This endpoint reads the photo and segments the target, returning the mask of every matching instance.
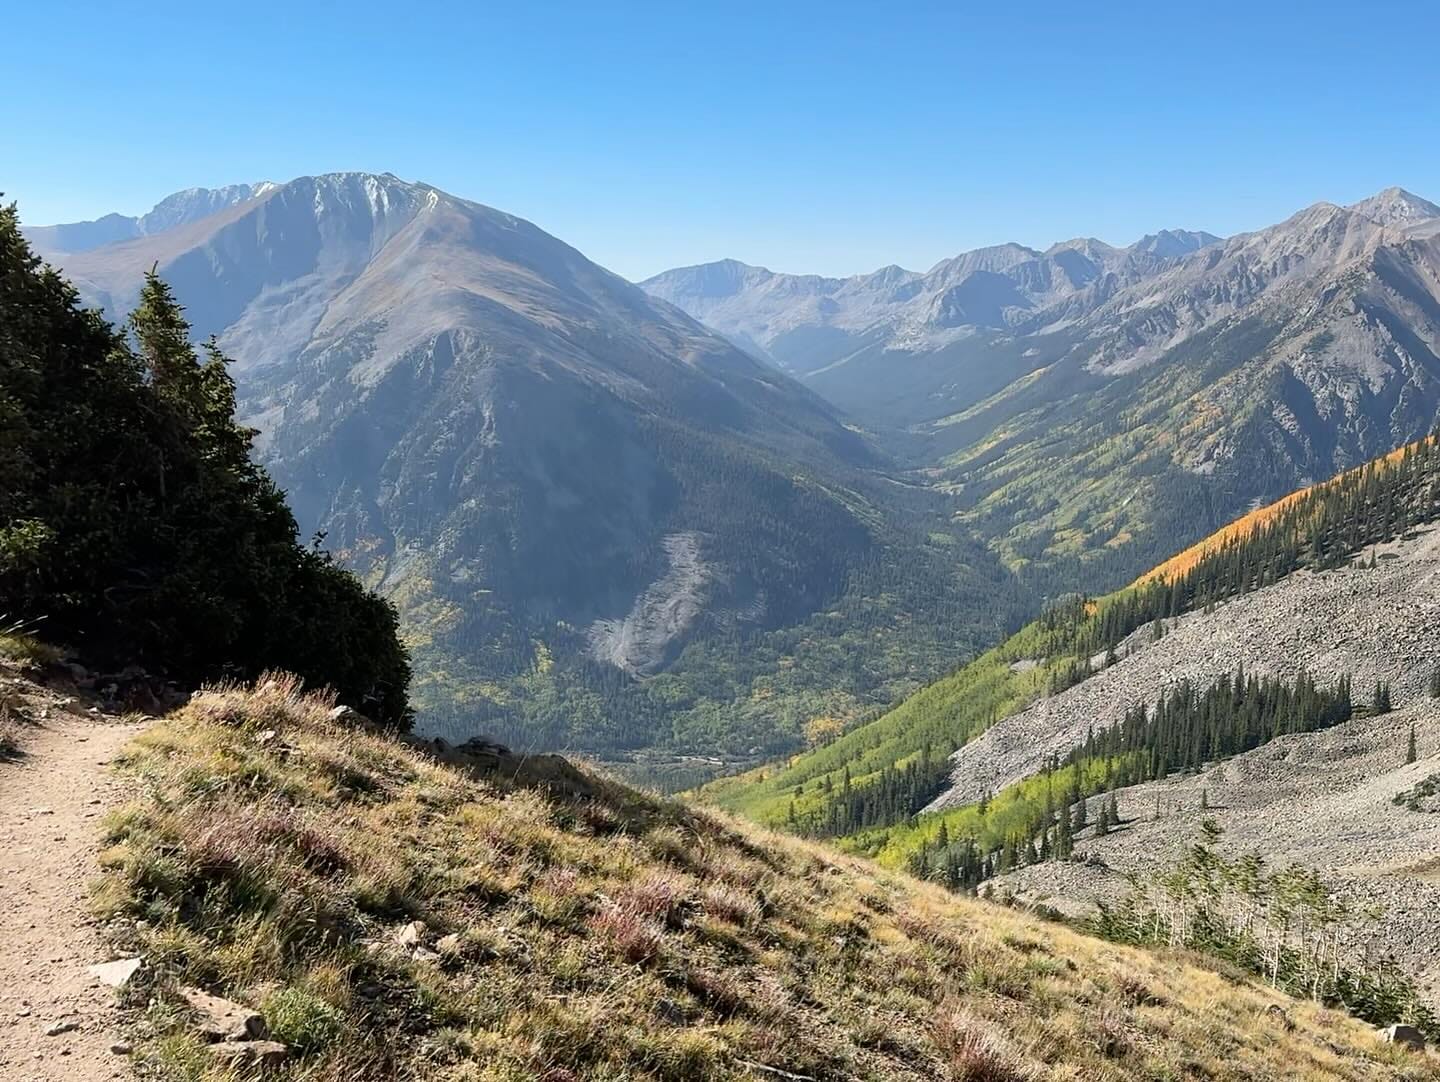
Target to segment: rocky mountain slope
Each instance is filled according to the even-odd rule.
[[[971,643],[1008,617],[1005,577],[991,557],[960,535],[930,541],[935,495],[888,480],[885,460],[815,395],[522,219],[389,175],[333,174],[259,188],[254,196],[196,221],[60,259],[85,296],[118,313],[132,304],[141,271],[158,263],[200,337],[213,333],[236,362],[244,410],[261,433],[259,449],[301,520],[401,606],[414,647],[422,725],[487,731],[511,740],[608,751],[676,740],[729,754],[792,745],[804,718],[830,708],[854,714],[912,685],[957,637]],[[870,645],[840,673],[792,665],[807,621],[823,619],[831,635],[852,632]],[[897,623],[919,627],[918,648],[894,656],[869,630]],[[733,725],[716,713],[737,701],[750,704]],[[894,565],[910,568],[909,581],[892,590]],[[775,633],[769,646],[739,645]],[[658,687],[638,678],[664,672]]]
[[[742,341],[786,341],[844,337],[800,366],[807,383],[869,424],[907,430],[909,439],[894,444],[935,469],[936,480],[966,504],[960,521],[986,535],[1013,567],[1029,567],[1047,583],[1112,587],[1246,509],[1429,432],[1440,404],[1440,206],[1399,189],[1389,189],[1350,207],[1320,203],[1273,227],[1223,240],[1178,235],[1119,250],[1084,241],[1038,254],[1012,246],[963,255],[922,276],[899,274],[884,304],[867,287],[863,306],[844,300],[862,279],[823,289],[819,280],[775,278],[764,273],[672,272],[646,284]],[[796,294],[824,299],[809,309],[791,302]]]
[[[996,879],[986,889],[998,897],[1013,893],[1026,904],[1040,904],[1078,918],[1094,914],[1098,903],[1118,905],[1132,893],[1130,875],[1147,878],[1179,861],[1207,818],[1220,826],[1227,851],[1258,854],[1271,869],[1297,865],[1316,870],[1357,917],[1352,935],[1357,949],[1375,958],[1391,958],[1416,977],[1433,1001],[1440,993],[1440,958],[1433,947],[1440,932],[1440,882],[1440,824],[1434,802],[1411,807],[1410,796],[1440,774],[1440,708],[1430,699],[1416,699],[1383,717],[1357,719],[1329,731],[1288,736],[1202,771],[1123,788],[1115,795],[1123,827],[1101,836],[1088,829],[1076,839],[1074,859],[1026,866]],[[1412,726],[1421,754],[1409,765],[1404,756]]]
[[[1187,959],[1102,942],[1000,907],[954,896],[872,864],[627,790],[550,757],[410,744],[334,725],[329,703],[280,678],[258,688],[208,691],[137,739],[118,769],[137,799],[109,822],[98,903],[115,946],[145,962],[127,998],[150,1003],[134,1054],[152,1077],[225,1078],[226,1063],[264,1055],[276,1078],[413,1078],[854,1079],[1149,1079],[1197,1072],[1215,1080],[1437,1078],[1434,1057],[1382,1042],[1370,1026]],[[191,985],[220,998],[249,1031],[209,1045],[180,1008]]]
[[[1402,706],[1428,701],[1428,681],[1440,657],[1440,528],[1430,526],[1410,539],[1376,547],[1377,567],[1350,566],[1323,572],[1297,571],[1276,584],[1217,605],[1212,612],[1192,612],[1167,621],[1165,636],[1157,641],[1149,625],[1133,633],[1115,649],[1119,659],[1083,681],[998,722],[954,754],[951,784],[926,810],[969,803],[1035,772],[1048,759],[1084,742],[1088,730],[1116,725],[1136,702],[1152,703],[1161,690],[1187,679],[1200,688],[1238,670],[1290,680],[1304,672],[1327,684],[1348,673],[1362,696],[1379,680],[1389,683],[1395,703]]]
[[[1220,240],[1204,232],[1163,231],[1120,249],[1088,237],[1059,243],[1042,252],[1015,243],[974,250],[939,263],[924,274],[893,266],[845,279],[777,273],[731,260],[667,271],[640,283],[647,291],[678,306],[741,345],[795,373],[812,377],[817,387],[830,387],[825,375],[831,366],[854,363],[853,353],[877,347],[888,351],[929,352],[975,334],[1028,327],[1039,314],[1062,304],[1081,311],[1095,306],[1123,287],[1150,276],[1176,259]]]
[[[40,254],[53,257],[66,253],[83,252],[106,245],[158,233],[199,220],[221,210],[264,194],[277,186],[270,182],[224,186],[218,189],[192,188],[169,195],[144,215],[130,216],[112,213],[95,220],[46,226],[31,226],[24,229],[25,237]]]

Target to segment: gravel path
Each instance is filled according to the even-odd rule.
[[[98,819],[117,794],[105,765],[141,727],[83,713],[60,698],[14,678],[2,678],[0,692],[20,695],[33,724],[22,727],[20,757],[0,764],[0,1078],[22,1082],[74,1082],[131,1077],[128,1061],[110,1049],[122,1037],[115,1025],[114,993],[86,974],[88,965],[108,959],[86,910],[87,885],[94,873]],[[49,1037],[48,1029],[72,1021],[76,1027]]]

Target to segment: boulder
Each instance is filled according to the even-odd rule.
[[[329,714],[330,720],[337,724],[354,727],[370,727],[374,724],[368,717],[351,707],[342,704],[334,707]]]
[[[198,1029],[202,1036],[211,1041],[235,1042],[262,1041],[269,1035],[263,1016],[258,1012],[241,1004],[215,996],[193,987],[181,989],[181,996],[198,1016]]]
[[[400,946],[412,951],[419,947],[423,944],[428,930],[425,922],[417,920],[401,926],[395,933],[395,942]]]
[[[87,973],[111,988],[123,988],[143,965],[143,960],[139,957],[122,959],[88,966]]]
[[[1396,1024],[1380,1029],[1381,1038],[1384,1042],[1399,1044],[1415,1051],[1424,1051],[1426,1043],[1422,1035],[1415,1027],[1405,1024]]]
[[[267,1040],[252,1040],[213,1044],[210,1049],[211,1055],[225,1067],[232,1070],[241,1069],[258,1073],[270,1073],[281,1068],[288,1054],[287,1046],[278,1042]]]

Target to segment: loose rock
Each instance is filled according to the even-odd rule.
[[[1383,1042],[1399,1044],[1415,1051],[1424,1051],[1426,1042],[1417,1028],[1404,1024],[1396,1024],[1379,1029]]]
[[[89,974],[105,985],[115,988],[123,988],[143,965],[143,959],[136,957],[92,965],[86,970]]]
[[[241,1004],[212,995],[196,988],[184,988],[180,994],[199,1017],[198,1031],[208,1040],[233,1042],[262,1041],[268,1036],[267,1026],[261,1014]]]

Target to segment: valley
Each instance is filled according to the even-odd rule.
[[[0,1077],[41,1082],[1440,1082],[1440,201],[1440,148],[1429,138],[1440,75],[1403,52],[1440,31],[1440,8],[1001,6],[434,4],[412,10],[360,1],[263,12],[21,4],[5,12],[11,109],[0,185],[0,994]]]

